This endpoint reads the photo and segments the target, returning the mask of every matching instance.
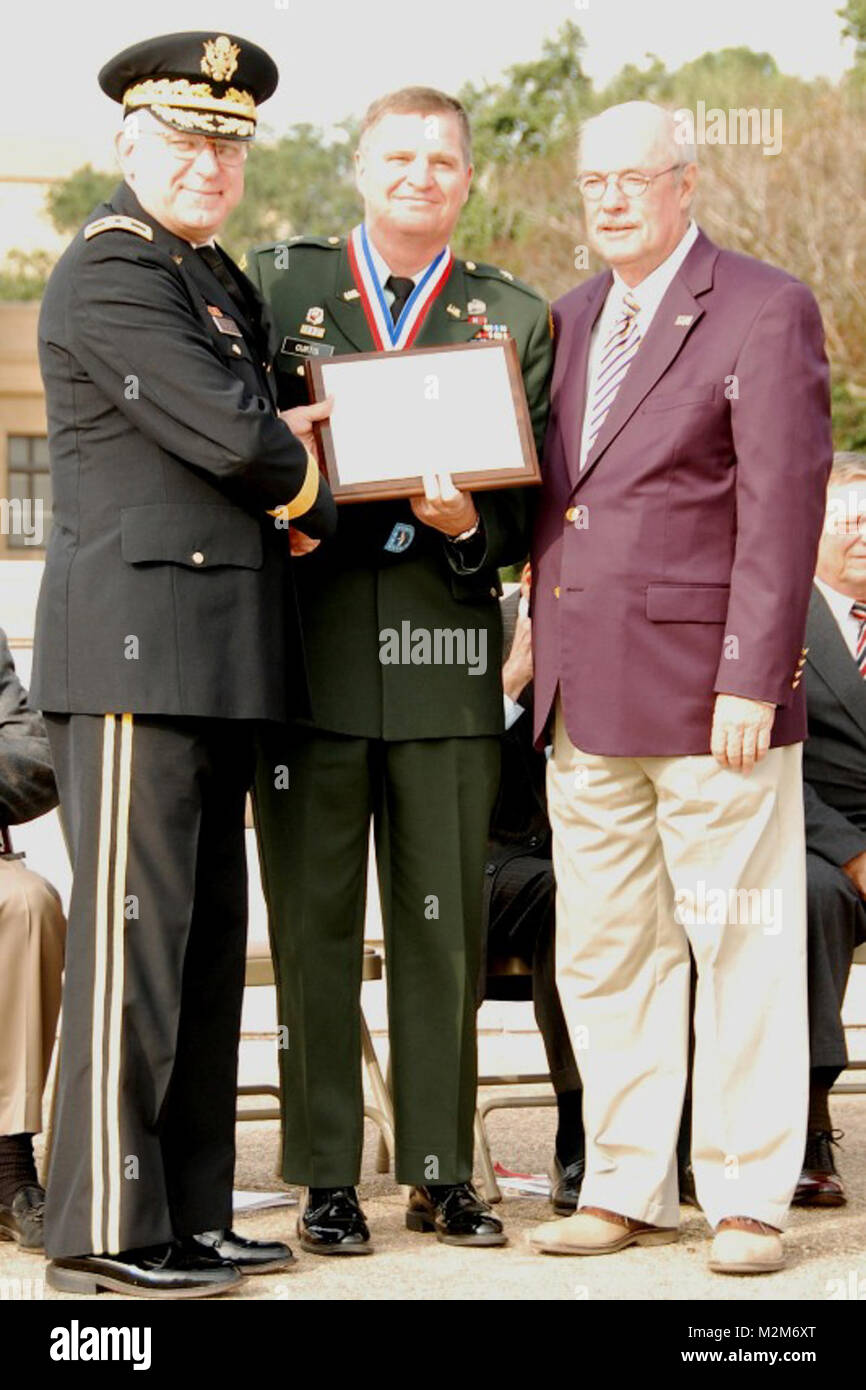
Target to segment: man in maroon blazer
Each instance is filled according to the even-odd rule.
[[[579,178],[590,242],[611,268],[565,295],[554,307],[557,347],[533,565],[537,739],[554,717],[548,788],[558,889],[558,982],[584,1077],[587,1167],[578,1214],[534,1232],[535,1249],[592,1255],[677,1239],[678,1206],[675,1147],[686,1078],[690,945],[698,969],[692,1156],[699,1201],[716,1232],[709,1267],[722,1272],[757,1273],[782,1267],[781,1230],[799,1172],[805,1135],[808,1067],[805,958],[805,858],[800,768],[806,721],[801,681],[803,636],[831,456],[828,375],[819,310],[808,288],[778,268],[716,247],[690,218],[697,176],[695,153],[671,115],[649,103],[627,103],[590,120],[582,131]]]

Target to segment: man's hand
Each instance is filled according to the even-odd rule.
[[[521,598],[510,651],[502,669],[503,692],[516,703],[520,695],[533,678],[533,667],[531,633],[531,621],[528,614],[529,581],[525,570],[520,590]]]
[[[303,556],[315,550],[320,544],[320,539],[310,537],[295,527],[289,526],[289,535],[290,552],[292,556]]]
[[[721,766],[748,772],[768,753],[776,705],[728,694],[718,694],[715,703],[711,737],[711,752]]]
[[[411,498],[411,507],[418,520],[448,536],[454,537],[473,527],[479,518],[471,493],[463,492],[455,488],[449,473],[424,475],[425,497]]]
[[[279,412],[279,417],[299,440],[313,457],[318,457],[312,424],[328,418],[332,411],[334,400],[333,396],[328,396],[323,401],[307,405],[299,406]]]
[[[852,882],[862,898],[866,899],[866,852],[865,850],[843,865],[842,869]]]

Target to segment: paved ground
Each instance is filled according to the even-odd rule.
[[[362,1259],[326,1259],[302,1254],[291,1272],[247,1280],[238,1296],[249,1299],[552,1300],[574,1299],[745,1300],[779,1299],[824,1302],[843,1291],[849,1299],[859,1282],[860,1298],[866,1296],[866,1095],[833,1099],[833,1120],[846,1133],[838,1161],[848,1188],[849,1206],[835,1211],[795,1212],[787,1238],[789,1265],[779,1274],[750,1279],[731,1278],[708,1273],[709,1228],[701,1215],[685,1208],[679,1243],[653,1249],[631,1249],[613,1257],[557,1258],[533,1255],[524,1244],[527,1231],[550,1215],[544,1200],[507,1195],[500,1208],[511,1242],[505,1249],[460,1251],[404,1229],[403,1198],[391,1177],[374,1172],[375,1140],[369,1125],[362,1196],[376,1246],[375,1255]],[[494,1113],[488,1124],[494,1156],[511,1169],[541,1172],[546,1164],[554,1131],[552,1110],[513,1110]],[[280,1185],[274,1176],[277,1147],[277,1124],[245,1122],[239,1126],[238,1187],[271,1191]],[[295,1210],[285,1208],[238,1218],[238,1229],[247,1235],[294,1239]],[[0,1244],[0,1291],[5,1279],[40,1280],[44,1266],[41,1258],[22,1254],[12,1245]],[[28,1286],[48,1298],[69,1299],[35,1285]]]

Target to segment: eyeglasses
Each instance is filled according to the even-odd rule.
[[[244,163],[247,157],[249,141],[245,142],[211,138],[198,134],[182,135],[166,135],[158,131],[146,131],[140,133],[138,138],[147,135],[157,138],[164,144],[171,156],[180,162],[191,162],[199,157],[205,146],[209,147],[219,163],[227,167],[235,167]]]
[[[622,195],[629,198],[639,198],[643,196],[653,181],[671,171],[684,167],[682,163],[677,163],[651,175],[646,175],[636,171],[615,172],[607,174],[589,173],[578,178],[577,185],[582,196],[589,201],[599,201],[604,197],[609,180],[613,178],[617,188]]]

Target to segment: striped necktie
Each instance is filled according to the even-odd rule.
[[[637,322],[640,306],[629,292],[625,292],[622,301],[622,311],[602,349],[598,371],[588,409],[589,426],[584,461],[588,456],[641,341],[641,336]]]
[[[866,602],[856,601],[852,603],[850,611],[852,616],[858,621],[859,625],[856,648],[856,659],[861,676],[866,679]]]

